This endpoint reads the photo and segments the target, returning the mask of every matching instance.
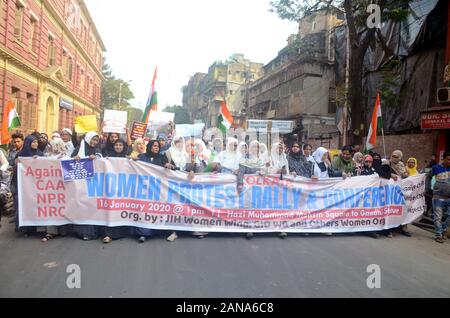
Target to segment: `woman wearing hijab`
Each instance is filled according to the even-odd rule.
[[[68,158],[70,158],[69,153],[65,144],[62,139],[54,139],[49,142],[44,153],[45,157],[51,157],[55,159]]]
[[[75,148],[72,141],[72,136],[73,134],[71,130],[67,128],[63,128],[60,134],[60,135],[66,147],[67,151],[68,154],[72,154]]]
[[[160,154],[160,148],[161,150],[160,143],[156,140],[151,140],[147,145],[145,154],[141,154],[138,156],[138,160],[155,165],[169,169],[173,169],[175,167],[168,162],[167,156]],[[144,243],[147,237],[152,237],[152,231],[151,229],[135,227],[134,230],[135,235],[140,237],[138,238],[139,243]]]
[[[130,154],[130,158],[136,160],[137,160],[139,155],[141,154],[145,154],[146,152],[146,144],[144,139],[140,138],[139,138],[135,140],[133,144],[131,153]]]
[[[286,154],[284,152],[284,145],[280,142],[278,142],[273,144],[271,152],[271,166],[269,170],[269,173],[274,174],[289,174],[289,166]]]
[[[419,174],[418,170],[417,169],[417,159],[413,157],[412,157],[407,160],[407,171],[409,176],[415,176]]]
[[[249,154],[245,158],[239,165],[239,170],[237,178],[237,189],[238,193],[242,193],[244,181],[244,176],[248,174],[258,174],[263,175],[266,168],[265,161],[261,158],[260,143],[255,140],[250,143],[249,150]],[[253,238],[254,234],[251,232],[246,233],[246,238],[249,239]]]
[[[102,156],[105,157],[121,158],[125,158],[128,152],[128,147],[127,143],[123,140],[122,139],[118,139],[113,143],[112,147],[105,147],[102,152]]]
[[[364,155],[360,152],[356,152],[353,157],[354,165],[355,163],[355,169],[356,175],[361,175],[361,173],[364,167]]]
[[[232,173],[237,174],[239,170],[239,164],[241,156],[238,150],[238,140],[234,138],[230,137],[227,140],[226,149],[219,154],[219,159],[223,174],[224,173]]]
[[[165,152],[169,149],[170,145],[167,136],[163,133],[162,133],[158,135],[157,140],[159,143],[161,148],[160,152],[161,154],[165,154]]]
[[[260,142],[260,155],[263,161],[267,168],[270,166],[271,160],[268,150],[267,146],[265,144]]]
[[[400,179],[407,178],[408,176],[408,171],[406,167],[402,161],[401,161],[403,157],[403,153],[399,150],[394,150],[391,155],[390,164],[391,172],[395,175],[399,177]],[[408,225],[402,225],[397,228],[399,231],[400,229],[400,233],[405,236],[410,237],[412,236],[410,232],[408,231],[407,226]],[[394,178],[395,181],[398,178]]]
[[[400,150],[394,150],[396,151],[392,152],[390,162],[391,172],[396,175],[402,179],[408,177],[408,173],[406,168],[404,164],[401,160],[402,160],[403,154]]]
[[[44,153],[45,157],[55,159],[65,159],[70,158],[68,151],[65,144],[63,140],[59,138],[53,138],[48,144]],[[42,237],[42,242],[46,242],[54,238],[59,235],[64,235],[68,233],[69,226],[47,226],[45,227],[38,227],[37,230],[39,232],[44,232],[45,234],[43,238]]]
[[[103,151],[108,151],[109,153],[113,153],[114,151],[113,146],[114,148],[114,144],[120,137],[121,136],[117,133],[108,133],[106,140],[106,143],[103,144],[102,143],[100,148],[101,148],[103,154]]]
[[[111,242],[114,240],[120,239],[129,235],[130,231],[130,227],[126,226],[113,227],[109,227],[105,226],[100,230],[102,238],[102,242],[106,244]],[[109,152],[105,147],[103,155],[108,158],[126,158],[127,151],[128,145],[123,139],[119,139],[115,141],[113,146],[114,152]]]
[[[290,172],[295,176],[299,175],[306,178],[311,178],[313,175],[313,167],[312,163],[307,161],[301,150],[300,143],[294,142],[292,145],[292,147],[287,159],[288,159],[288,164]]]
[[[186,151],[185,139],[181,136],[175,136],[172,141],[171,146],[165,153],[165,154],[169,162],[174,166],[174,170],[185,171],[189,157]],[[168,241],[172,242],[178,238],[177,234],[174,230],[167,238]]]
[[[246,158],[247,160],[249,156],[249,151],[248,146],[246,142],[243,141],[239,143],[238,148],[239,162],[240,164],[245,162]]]
[[[40,135],[39,133],[38,143],[38,147],[41,152],[44,152],[48,144],[48,135],[45,133],[41,133]]]
[[[99,147],[99,135],[95,132],[92,131],[87,133],[81,143],[74,151],[71,156],[73,158],[77,161],[81,159],[88,158],[92,160],[98,158],[102,158],[101,151]],[[73,225],[73,230],[76,235],[86,241],[98,238],[98,226],[90,225]]]
[[[15,164],[13,168],[13,174],[11,182],[13,184],[10,186],[17,188],[17,176],[18,172],[17,169],[17,165],[21,158],[26,158],[33,157],[31,158],[43,157],[44,153],[39,149],[39,144],[38,139],[35,135],[30,135],[25,138],[24,143],[22,149],[16,156],[15,160]],[[14,196],[14,202],[16,214],[15,215],[15,228],[16,232],[21,231],[26,235],[31,232],[35,232],[36,227],[21,227],[19,230],[18,209],[18,196]]]
[[[71,157],[77,160],[84,158],[88,158],[94,159],[97,157],[102,158],[101,151],[99,147],[99,135],[95,132],[91,131],[86,134],[84,138],[81,142],[79,146],[73,151]]]
[[[189,158],[188,154],[186,151],[185,141],[183,137],[181,136],[175,136],[172,141],[171,147],[166,151],[165,156],[166,154],[168,160],[172,165],[176,167],[176,170],[182,171],[186,171],[186,166]]]
[[[309,144],[304,144],[302,148],[302,152],[305,157],[307,161],[312,162],[314,164],[315,162],[313,157],[312,156],[312,146]]]
[[[328,150],[323,147],[319,147],[312,155],[313,158],[315,162],[314,169],[314,176],[315,176],[319,179],[326,179],[330,178],[329,172],[331,169],[331,163],[329,159],[329,154]]]

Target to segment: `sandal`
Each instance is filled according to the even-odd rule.
[[[55,238],[55,236],[51,234],[47,234],[44,236],[45,237],[41,239],[42,242],[46,242],[50,240]]]
[[[439,236],[435,238],[435,241],[439,243],[444,243],[445,240],[444,240],[442,236]]]
[[[103,243],[107,244],[112,242],[112,238],[108,236],[107,236],[103,238],[102,241]]]

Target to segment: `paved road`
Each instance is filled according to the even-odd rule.
[[[105,246],[99,241],[84,242],[75,238],[59,238],[43,244],[37,237],[25,238],[15,233],[5,218],[0,233],[0,297],[189,297],[260,297],[264,298],[279,297],[293,298],[308,297],[450,297],[450,241],[440,244],[434,242],[432,233],[411,226],[414,238],[408,238],[398,235],[391,239],[386,238],[374,239],[360,235],[310,236],[292,235],[283,241],[274,235],[261,235],[248,242],[242,235],[215,234],[201,240],[185,235],[172,243],[166,242],[163,237],[154,238],[141,245],[132,239],[124,239]],[[81,269],[81,289],[69,289],[66,284],[67,276],[66,269],[69,264],[78,264]],[[381,289],[367,289],[366,281],[369,274],[366,270],[369,264],[378,264],[381,269]]]

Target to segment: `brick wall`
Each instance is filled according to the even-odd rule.
[[[426,166],[425,161],[429,162],[431,155],[435,152],[436,138],[436,133],[427,133],[425,134],[392,135],[385,136],[386,150],[386,155],[389,156],[395,150],[401,150],[403,153],[403,162],[406,162],[411,157],[415,157],[418,162],[418,169],[420,170]],[[378,135],[377,140],[378,146],[373,150],[384,156],[382,137]]]

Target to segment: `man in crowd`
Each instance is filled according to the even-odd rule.
[[[432,169],[432,176],[435,176],[436,182],[434,186],[432,204],[433,204],[433,208],[435,231],[436,236],[435,241],[439,243],[444,243],[447,239],[446,228],[447,230],[450,220],[449,214],[450,206],[450,152],[445,152],[442,164],[434,165]],[[446,218],[442,224],[443,217]]]
[[[11,136],[12,138],[12,144],[13,146],[9,153],[9,154],[7,159],[11,168],[15,165],[15,160],[17,153],[18,153],[22,150],[24,142],[24,138],[23,134],[19,133],[16,133]]]

